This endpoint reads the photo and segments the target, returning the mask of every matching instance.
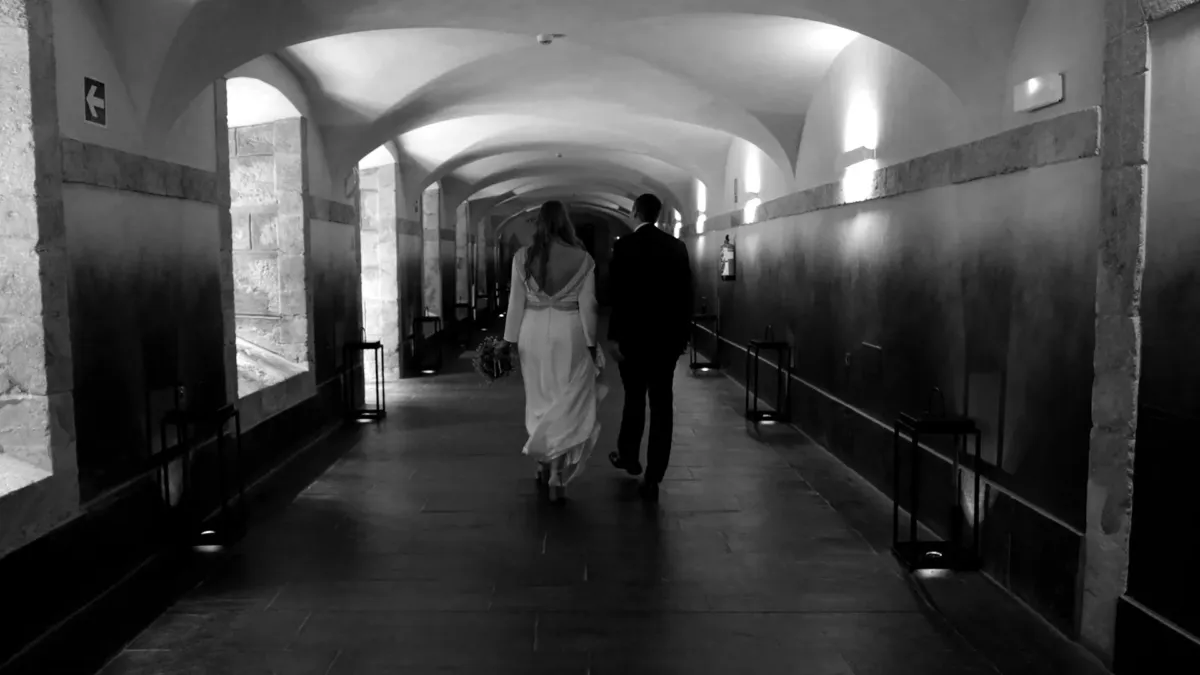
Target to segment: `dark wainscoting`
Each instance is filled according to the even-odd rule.
[[[1136,602],[1122,597],[1118,603],[1114,671],[1119,675],[1142,675],[1148,673],[1191,672],[1200,662],[1200,640],[1195,636],[1190,636],[1165,623],[1163,619],[1148,611]]]
[[[993,481],[984,481],[985,508],[981,512],[981,540],[986,572],[1066,635],[1076,638],[1077,588],[1083,537],[1078,531]],[[793,374],[790,395],[790,421],[892,499],[893,477],[891,420],[882,420]],[[949,442],[922,442],[920,462],[921,502],[921,522],[942,538],[949,534],[951,508],[955,499]],[[744,347],[722,336],[718,354],[712,333],[697,330],[699,352],[716,361],[736,382],[744,386],[747,353]],[[759,404],[777,410],[775,365],[766,359],[760,363]],[[900,460],[904,465],[902,477],[906,478],[912,451],[907,441],[902,441]],[[906,480],[901,481],[901,505],[910,503]],[[921,412],[926,402],[913,402],[911,412]]]
[[[153,476],[90,502],[80,517],[0,559],[0,578],[6,579],[3,608],[5,628],[0,634],[0,675],[92,673],[155,618],[180,593],[199,582],[212,560],[167,546],[167,539],[154,522],[161,503]],[[274,487],[287,471],[279,471],[249,490],[251,484],[289,460],[329,445],[315,443],[343,425],[342,385],[339,377],[321,384],[316,395],[254,427],[243,435],[244,465],[252,517],[256,494]],[[196,449],[192,480],[205,513],[217,506],[212,443]]]

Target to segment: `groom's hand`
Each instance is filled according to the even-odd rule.
[[[624,360],[624,356],[620,349],[619,343],[615,342],[609,342],[609,350],[615,360],[619,363]]]

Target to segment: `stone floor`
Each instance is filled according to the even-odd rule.
[[[104,668],[103,675],[186,673],[242,674],[511,673],[778,673],[823,675],[994,674],[982,658],[931,617],[888,554],[875,548],[770,444],[754,440],[740,415],[741,391],[725,378],[694,378],[682,362],[676,377],[675,451],[658,504],[640,502],[632,479],[611,469],[604,457],[615,441],[621,395],[615,371],[606,374],[614,389],[604,404],[602,445],[561,507],[539,500],[531,467],[518,453],[524,438],[519,379],[484,387],[462,359],[439,376],[390,385],[388,420],[361,430],[361,440],[285,509],[258,522],[212,577],[178,602]]]

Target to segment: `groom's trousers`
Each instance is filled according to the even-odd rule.
[[[641,441],[645,425],[647,395],[649,399],[650,419],[645,480],[654,483],[661,482],[667,469],[671,448],[673,424],[673,377],[678,358],[670,356],[634,353],[626,355],[619,368],[624,390],[624,403],[621,426],[618,437],[618,452],[623,462],[633,462],[639,460]]]

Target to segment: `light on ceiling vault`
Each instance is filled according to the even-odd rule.
[[[695,197],[697,214],[695,226],[696,235],[703,234],[706,220],[707,192],[706,184],[702,181],[696,178],[695,185]]]
[[[762,179],[760,159],[752,146],[745,167],[745,186],[747,201],[743,210],[743,223],[752,223],[756,221],[758,207],[763,203],[759,195],[761,191],[761,183]]]
[[[854,95],[848,108],[844,132],[844,144],[843,151],[850,151],[862,147],[873,149],[877,148],[879,137],[879,116],[875,104],[866,93],[860,91]]]
[[[874,102],[865,92],[859,91],[853,97],[847,113],[844,135],[844,151],[836,159],[836,171],[843,174],[841,182],[844,200],[848,202],[862,201],[871,197],[874,189],[874,175],[878,165],[876,150],[879,139],[879,114]]]

